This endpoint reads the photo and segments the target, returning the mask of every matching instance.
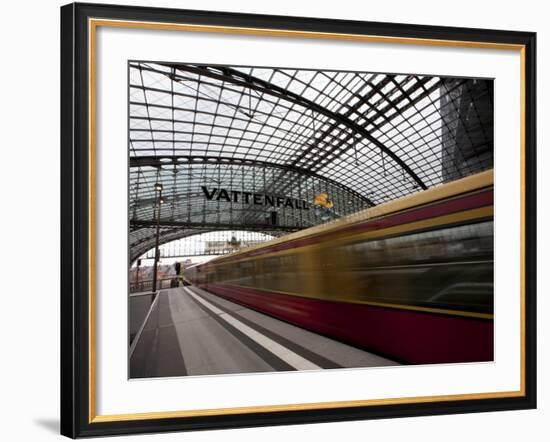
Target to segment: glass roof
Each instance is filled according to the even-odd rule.
[[[310,201],[315,192],[329,190],[340,197],[339,212],[343,214],[387,201],[454,179],[493,167],[493,81],[487,80],[430,76],[252,67],[239,67],[131,61],[129,65],[129,127],[131,248],[149,238],[155,214],[155,182],[162,182],[167,203],[162,206],[163,242],[182,236],[182,227],[197,229],[206,224],[262,226],[264,214],[243,205],[232,205],[229,210],[222,204],[206,205],[200,186],[236,188],[258,192],[282,194]],[[301,228],[320,222],[313,217],[306,222],[285,221],[282,226]]]

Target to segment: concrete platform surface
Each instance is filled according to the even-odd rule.
[[[161,291],[151,305],[150,311],[130,350],[130,378],[186,376],[301,370],[311,370],[399,365],[393,361],[300,328],[250,309],[194,287],[181,287]]]

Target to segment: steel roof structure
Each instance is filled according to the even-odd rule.
[[[198,233],[221,229],[255,230],[275,235],[324,222],[315,212],[302,210],[292,206],[271,208],[247,203],[243,199],[227,201],[205,198],[204,189],[231,189],[290,197],[297,201],[312,201],[319,192],[327,192],[333,201],[337,217],[492,167],[493,163],[493,81],[489,80],[414,75],[206,65],[131,61],[129,67],[130,254],[132,261],[154,246],[156,202],[155,183],[162,183],[164,200],[160,214],[161,243]],[[277,211],[276,223],[269,221],[269,213]]]

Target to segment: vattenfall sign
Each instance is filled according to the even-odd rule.
[[[293,198],[267,194],[223,189],[213,188],[209,190],[206,186],[201,186],[203,192],[207,200],[212,200],[239,203],[259,205],[288,208],[303,210],[310,210],[309,204],[306,201]]]

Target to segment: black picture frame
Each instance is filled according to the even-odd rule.
[[[536,408],[536,115],[536,33],[526,32],[351,21],[174,9],[74,3],[61,7],[61,434],[72,438],[107,435],[276,425],[463,413]],[[94,339],[89,324],[94,318],[90,301],[92,244],[89,235],[91,222],[90,154],[88,147],[91,135],[89,124],[89,54],[89,18],[156,23],[182,23],[196,25],[339,34],[421,40],[485,45],[512,45],[518,47],[523,56],[524,106],[524,281],[523,387],[521,395],[460,400],[447,400],[315,409],[305,409],[187,417],[155,417],[138,419],[96,420],[94,414],[94,399],[90,392],[94,385],[90,372],[90,343]]]

